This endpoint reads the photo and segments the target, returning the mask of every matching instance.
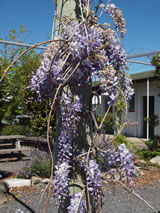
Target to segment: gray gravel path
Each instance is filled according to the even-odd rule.
[[[112,189],[107,186],[106,187],[105,196],[103,200],[104,204],[103,212],[106,213],[151,213],[154,211],[145,205],[143,201],[139,200],[138,198],[131,194],[130,194],[120,186],[116,187],[114,192],[114,194]],[[34,213],[38,202],[40,197],[40,189],[39,187],[36,191],[31,194],[29,192],[29,194],[25,192],[14,193],[12,197],[13,199],[7,203],[2,206],[0,206],[0,213],[15,213],[15,210],[20,208],[21,209],[26,213]],[[151,186],[141,186],[134,188],[134,191],[140,195],[160,213],[160,182],[158,182]],[[49,213],[57,213],[57,209],[55,205],[53,205],[53,201],[51,198],[49,206]],[[38,213],[42,213],[43,205],[43,204],[39,207]]]
[[[112,189],[107,185],[106,187],[105,185],[105,190],[103,202],[104,202],[103,213],[152,213],[153,211],[148,207],[143,202],[133,195],[132,194],[128,194],[128,192],[120,186],[116,187],[114,192],[114,194]],[[14,193],[9,195],[11,199],[12,200],[7,203],[6,203],[2,206],[0,206],[0,213],[15,213],[16,208],[17,209],[21,209],[26,213],[34,213],[38,202],[40,198],[41,190],[41,188],[37,188],[37,190],[31,193],[29,193],[22,191],[18,192],[14,192]],[[134,191],[140,195],[160,213],[160,181],[152,185],[140,186],[134,187]],[[28,159],[29,153],[25,153],[25,157],[23,157],[23,161],[12,161],[13,159],[7,163],[2,159],[4,158],[0,159],[0,171],[4,170],[10,172],[14,170],[15,166],[20,166],[24,161]],[[53,199],[50,200],[49,209],[48,213],[57,213],[57,209],[55,205],[53,203]],[[43,207],[44,203],[43,202],[38,211],[38,213],[42,213],[43,211]]]

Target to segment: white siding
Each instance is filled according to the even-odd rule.
[[[138,125],[126,128],[125,133],[131,135],[135,137],[142,137],[143,135],[143,96],[147,96],[147,79],[146,82],[138,83],[138,82],[134,84],[135,94],[135,112],[128,112],[128,119],[132,119],[134,121],[138,122]],[[160,81],[154,80],[155,81],[150,81],[150,89],[149,96],[154,96],[154,111],[155,115],[158,115],[160,119],[160,96],[158,96],[159,91],[158,87],[160,87]],[[160,136],[160,125],[154,129],[154,134]]]
[[[124,129],[124,133],[127,135],[135,137],[143,137],[143,96],[147,96],[147,78],[144,82],[140,82],[138,81],[133,85],[135,92],[135,111],[133,112],[128,112],[128,119],[137,123],[137,125],[129,126],[128,126]],[[154,114],[159,116],[159,120],[160,118],[160,96],[157,95],[160,94],[160,80],[151,80],[149,81],[150,85],[150,90],[149,94],[150,96],[154,96]],[[106,95],[102,94],[101,99],[101,112],[103,116],[106,110],[105,97],[105,96]],[[154,129],[154,135],[159,135],[160,137],[160,125]]]

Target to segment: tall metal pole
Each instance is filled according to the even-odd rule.
[[[147,78],[147,140],[149,140],[149,78]]]

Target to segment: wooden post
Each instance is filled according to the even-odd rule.
[[[91,146],[92,136],[92,122],[91,115],[89,111],[92,109],[91,102],[91,94],[92,88],[90,83],[90,86],[84,85],[80,92],[81,96],[82,96],[81,101],[83,108],[82,112],[80,112],[80,121],[78,124],[78,128],[77,132],[73,137],[73,156],[77,154],[85,151],[86,153],[88,150],[90,144]],[[81,14],[79,4],[79,0],[59,0],[57,1],[56,10],[56,15],[60,16],[60,20],[64,17],[62,16],[67,16],[80,19],[81,18]],[[56,112],[58,116],[57,117],[57,128],[56,126],[57,132],[57,136],[58,136],[60,132],[61,120],[59,119],[60,115],[60,110],[59,112],[57,108]],[[76,183],[82,184],[82,180],[80,174],[78,174],[74,176],[72,181]],[[79,188],[74,186],[70,188],[70,195],[71,197],[73,193],[83,191]],[[56,24],[56,28],[55,35],[59,35],[61,31],[59,23],[57,20]],[[69,204],[67,200],[64,208],[60,207],[59,212],[59,213],[66,212],[66,208]],[[56,151],[58,144],[58,140],[56,140]]]

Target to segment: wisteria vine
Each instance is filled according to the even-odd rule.
[[[100,84],[101,90],[105,92],[109,106],[113,105],[119,96],[118,87],[120,87],[126,101],[129,101],[133,94],[132,83],[128,75],[124,71],[126,64],[126,55],[124,50],[121,45],[119,37],[123,37],[126,32],[125,25],[125,20],[122,15],[122,11],[118,9],[115,5],[109,2],[100,5],[99,9],[110,16],[113,19],[114,29],[108,24],[99,24],[93,12],[89,13],[85,18],[84,15],[86,7],[90,5],[91,1],[80,1],[81,20],[73,19],[69,17],[64,17],[60,22],[61,33],[56,38],[56,42],[52,42],[44,54],[41,65],[32,78],[30,87],[32,91],[36,91],[39,101],[48,100],[52,106],[54,105],[59,112],[59,130],[57,134],[57,138],[56,161],[53,188],[54,186],[53,195],[62,207],[69,197],[70,191],[69,189],[76,175],[81,175],[81,188],[85,191],[84,195],[78,192],[72,194],[68,208],[68,212],[73,213],[83,213],[87,207],[91,213],[90,207],[92,198],[94,207],[99,204],[103,195],[102,185],[103,181],[97,156],[100,149],[94,146],[94,141],[89,145],[89,149],[79,153],[74,150],[75,145],[74,138],[78,134],[81,115],[87,113],[89,117],[90,110],[83,102],[83,94],[80,92],[87,87],[92,87],[92,78],[94,75],[98,77]],[[120,173],[123,180],[126,176],[130,184],[132,184],[133,170],[134,168],[132,156],[124,144],[120,146],[108,149],[103,153],[108,153],[102,155],[107,163],[107,172],[116,172]]]

